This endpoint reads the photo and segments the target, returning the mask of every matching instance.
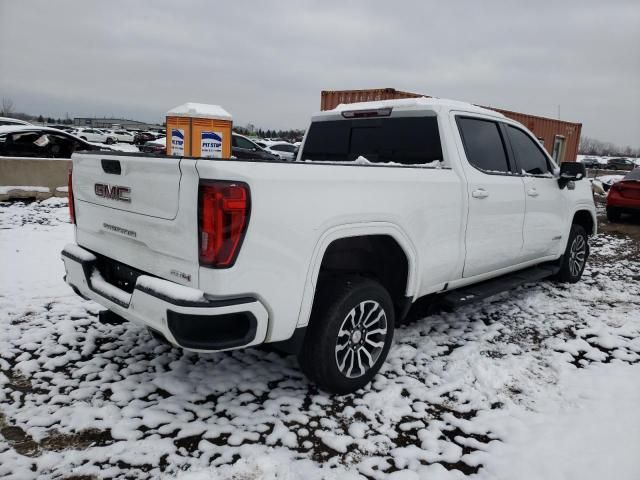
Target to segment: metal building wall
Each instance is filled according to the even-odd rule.
[[[582,125],[578,123],[569,122],[491,107],[482,107],[496,111],[523,124],[537,136],[543,143],[545,149],[552,156],[555,137],[560,136],[565,138],[564,153],[562,157],[562,161],[576,161]],[[321,91],[321,110],[329,110],[335,108],[338,104],[406,98],[426,97],[431,98],[427,95],[400,91],[390,88],[382,89]]]

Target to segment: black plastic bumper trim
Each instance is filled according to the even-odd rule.
[[[257,299],[252,297],[243,297],[220,299],[213,299],[207,298],[203,301],[197,301],[178,299],[170,297],[146,287],[136,285],[133,290],[139,290],[147,294],[177,307],[217,308],[252,303],[257,302]],[[88,261],[80,258],[65,250],[62,250],[61,255],[81,264],[85,277],[85,279],[90,289],[95,293],[124,308],[128,308],[128,304],[106,294],[95,290],[92,285],[90,280],[95,261]],[[77,286],[71,286],[77,291]]]
[[[167,313],[167,323],[170,331],[178,344],[183,347],[204,350],[220,350],[244,346],[252,342],[255,338],[257,327],[257,318],[249,311],[210,315],[188,314],[173,311],[169,309]]]

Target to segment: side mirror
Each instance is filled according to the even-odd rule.
[[[563,162],[560,166],[560,172],[558,180],[559,185],[562,190],[569,182],[576,181],[580,180],[586,177],[586,168],[584,164],[576,162]]]

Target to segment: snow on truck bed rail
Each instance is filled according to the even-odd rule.
[[[582,282],[574,285],[532,284],[448,313],[441,312],[398,329],[387,361],[370,385],[354,395],[336,396],[323,393],[304,379],[294,358],[257,348],[217,354],[191,354],[163,345],[136,324],[103,325],[95,318],[100,306],[76,296],[62,280],[64,272],[59,251],[74,238],[64,199],[51,199],[43,202],[0,204],[0,247],[4,259],[0,278],[0,478],[32,479],[87,478],[274,479],[462,479],[535,480],[596,479],[637,480],[640,476],[639,440],[640,422],[640,246],[629,237],[599,234],[592,243],[592,255]]]

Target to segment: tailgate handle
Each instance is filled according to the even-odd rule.
[[[108,174],[112,174],[121,175],[121,165],[119,160],[102,159],[101,162],[103,171]]]

